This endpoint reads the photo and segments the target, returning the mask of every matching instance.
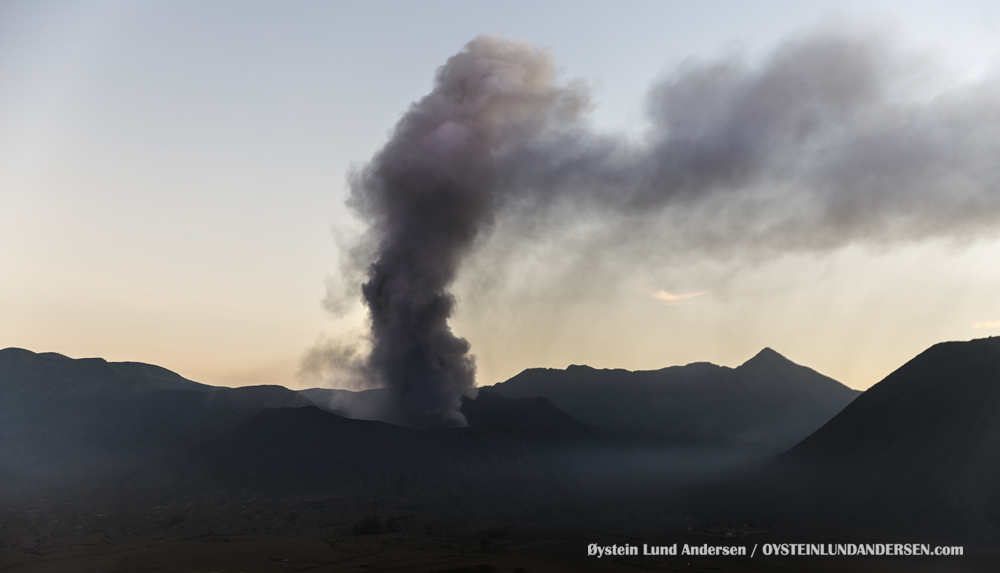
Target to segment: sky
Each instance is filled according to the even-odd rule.
[[[809,38],[830,30],[851,30],[883,39],[930,69],[951,86],[994,77],[1000,51],[1000,4],[989,2],[295,2],[9,2],[0,3],[0,346],[159,364],[200,382],[232,386],[273,383],[295,388],[346,383],[335,374],[303,371],[302,362],[312,349],[354,344],[368,329],[358,283],[344,271],[344,247],[365,230],[365,221],[347,206],[349,176],[372,160],[411,105],[433,89],[436,70],[477,36],[492,34],[546,48],[563,83],[580,86],[591,98],[587,121],[593,133],[639,141],[649,129],[650,90],[690,63],[738,57],[756,66],[791,38]],[[652,369],[700,361],[736,367],[766,346],[855,388],[867,388],[931,344],[1000,334],[1000,237],[996,224],[896,241],[845,241],[824,249],[710,249],[642,225],[609,241],[600,212],[562,216],[520,235],[516,222],[501,216],[491,232],[484,232],[458,267],[452,330],[471,344],[479,386],[501,381],[527,368],[584,364],[605,368]],[[331,313],[331,294],[346,284],[358,294]]]

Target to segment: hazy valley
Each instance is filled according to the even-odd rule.
[[[502,567],[524,558],[538,570],[599,566],[583,557],[585,543],[608,539],[847,536],[851,538],[941,540],[989,548],[1000,538],[1000,501],[995,484],[1000,476],[1000,338],[933,346],[862,395],[767,348],[736,369],[700,363],[641,373],[573,366],[563,370],[531,369],[462,401],[467,428],[415,429],[364,418],[377,418],[387,391],[291,390],[278,386],[223,388],[199,384],[158,366],[68,357],[11,348],[0,351],[0,495],[6,514],[0,536],[0,561],[10,570],[70,570],[79,563],[107,563],[109,553],[121,557],[110,570],[128,570],[164,551],[201,562],[228,545],[283,548],[302,543],[311,567],[393,566],[394,570],[479,570],[460,567]],[[260,570],[281,570],[281,561],[257,561]],[[989,554],[960,562],[975,569]]]

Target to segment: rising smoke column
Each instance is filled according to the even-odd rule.
[[[760,257],[796,251],[827,251],[853,244],[892,245],[937,238],[966,239],[998,233],[1000,225],[1000,83],[994,75],[975,81],[940,78],[873,36],[818,34],[785,42],[754,66],[737,57],[682,64],[656,84],[648,97],[649,124],[645,137],[638,140],[594,132],[583,119],[589,102],[580,85],[558,85],[548,52],[494,37],[479,37],[439,69],[433,92],[412,106],[396,127],[389,142],[352,179],[349,203],[369,227],[356,253],[371,252],[362,292],[370,313],[372,351],[366,362],[366,376],[391,390],[392,406],[383,419],[414,426],[447,426],[465,423],[457,409],[462,395],[474,387],[475,366],[467,341],[454,335],[447,324],[456,303],[448,290],[477,240],[492,230],[499,215],[517,222],[505,250],[498,258],[516,258],[522,243],[574,227],[581,215],[600,222],[600,244],[591,244],[590,267],[601,255],[648,266],[634,254],[656,239],[672,251],[723,258],[752,249]]]
[[[461,396],[475,387],[475,366],[468,342],[454,334],[447,323],[456,302],[447,289],[454,280],[460,263],[479,234],[492,223],[497,201],[498,177],[497,166],[510,151],[523,149],[525,143],[550,126],[573,120],[585,103],[578,91],[556,87],[553,66],[547,54],[524,42],[503,41],[493,37],[480,37],[439,69],[433,92],[412,106],[397,125],[389,141],[353,179],[349,203],[370,226],[366,239],[377,251],[362,290],[371,318],[372,350],[368,363],[371,374],[391,392],[392,408],[387,417],[404,425],[438,427],[466,424],[458,410]]]

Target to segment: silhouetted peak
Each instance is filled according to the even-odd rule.
[[[778,359],[783,360],[787,360],[784,356],[769,347],[765,347],[753,357],[755,358],[773,360]]]
[[[50,359],[65,360],[70,360],[70,357],[54,352],[45,352],[41,353],[38,353],[38,356]]]
[[[724,367],[708,362],[701,361],[690,363],[682,367],[684,371],[690,374],[713,374]]]
[[[37,356],[37,354],[29,350],[15,347],[7,347],[9,348],[0,349],[0,359],[4,359],[13,360],[15,357],[26,358]]]
[[[768,347],[765,347],[753,357],[740,366],[746,366],[779,365],[794,364],[794,363],[779,353]]]
[[[586,374],[605,373],[611,372],[618,373],[631,373],[632,371],[626,369],[616,368],[596,368],[585,365],[569,365],[565,370],[566,373],[580,375]]]

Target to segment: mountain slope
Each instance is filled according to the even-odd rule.
[[[554,406],[546,397],[507,399],[496,392],[482,391],[474,398],[463,397],[460,409],[470,427],[490,426],[511,428],[552,430],[572,433],[597,429],[582,423]],[[351,419],[384,421],[385,401],[389,399],[386,389],[372,389],[359,391],[337,389],[312,388],[298,391],[304,396],[329,411]]]
[[[801,506],[814,508],[815,517],[848,526],[916,530],[968,538],[974,531],[1000,540],[1000,337],[935,345],[888,376],[819,430],[783,456],[778,466],[797,482],[806,477],[812,486],[798,489]]]
[[[297,391],[302,395],[327,410],[349,418],[363,420],[377,420],[382,416],[385,409],[384,403],[388,398],[387,390],[380,388],[357,391],[339,389],[311,388]]]
[[[790,361],[770,349],[765,349],[736,369],[701,362],[653,371],[599,370],[584,366],[571,366],[565,370],[529,369],[506,381],[485,389],[509,398],[546,397],[559,409],[585,423],[610,429],[623,430],[645,437],[686,442],[756,442],[775,447],[790,447],[822,425],[860,394],[825,376]]]
[[[508,400],[494,394],[470,406],[482,423],[475,427],[436,431],[415,430],[378,422],[349,419],[319,408],[303,394],[278,386],[207,388],[150,365],[123,368],[100,359],[76,359],[18,349],[0,350],[0,499],[12,501],[42,495],[73,499],[91,499],[102,494],[120,501],[189,495],[218,491],[327,492],[358,487],[380,495],[378,487],[410,489],[417,486],[435,496],[461,478],[472,491],[488,482],[514,496],[519,475],[558,475],[592,449],[630,448],[635,439],[591,428],[558,411],[546,399]],[[492,500],[488,490],[476,494]],[[312,392],[321,399],[328,393]]]
[[[475,399],[463,398],[461,410],[470,427],[485,426],[563,431],[573,433],[585,432],[596,429],[584,424],[557,408],[546,398],[532,398],[508,399],[496,393],[481,390]]]
[[[714,505],[715,516],[741,520],[759,519],[785,526],[870,535],[904,535],[911,539],[944,539],[967,542],[1000,543],[1000,337],[962,342],[947,342],[931,347],[879,382],[801,443],[742,480],[707,489],[691,498],[701,499],[688,507]]]
[[[161,381],[173,384],[172,388],[177,389],[209,391],[219,389],[218,387],[202,384],[188,379],[168,369],[155,365],[138,362],[110,362],[111,367],[123,374],[134,374]]]
[[[117,480],[122,484],[144,467],[163,463],[164,456],[171,456],[266,409],[314,405],[296,392],[277,386],[214,389],[182,378],[164,369],[147,365],[121,367],[98,358],[72,359],[53,353],[38,354],[18,348],[0,349],[0,487],[6,495],[18,490],[49,487],[58,488],[91,480]],[[160,481],[169,481],[186,471],[179,460]]]

